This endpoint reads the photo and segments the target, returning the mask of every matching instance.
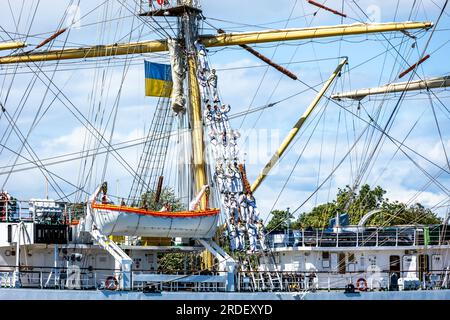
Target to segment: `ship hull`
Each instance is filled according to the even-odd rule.
[[[223,292],[170,292],[152,293],[98,290],[94,291],[75,290],[31,289],[0,288],[0,300],[195,300],[199,301],[212,300],[235,300],[244,301],[267,300],[450,300],[450,290],[430,290],[408,291],[389,291],[352,293],[320,291],[314,292],[253,292],[249,293]]]

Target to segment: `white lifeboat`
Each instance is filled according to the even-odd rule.
[[[99,186],[89,200],[88,208],[95,226],[98,229],[105,235],[124,236],[168,237],[203,238],[211,238],[216,231],[220,209],[214,208],[203,210],[192,210],[172,212],[168,210],[162,211],[156,211],[122,205],[116,205],[111,202],[104,196],[100,199],[98,199],[103,186]]]

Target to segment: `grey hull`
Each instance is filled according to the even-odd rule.
[[[253,292],[249,293],[221,292],[171,292],[153,293],[131,292],[109,291],[91,291],[40,289],[25,289],[3,288],[0,291],[0,300],[245,300],[249,301],[254,300],[450,300],[450,290],[395,291],[373,292],[367,292],[348,294],[341,292],[286,292],[282,293],[270,292]]]

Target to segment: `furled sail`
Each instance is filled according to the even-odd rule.
[[[184,113],[186,109],[185,106],[185,102],[183,86],[183,81],[185,77],[185,63],[184,54],[182,50],[179,42],[175,39],[168,39],[168,44],[170,60],[172,72],[173,87],[172,92],[172,103],[171,103],[173,111],[177,114],[180,113]]]

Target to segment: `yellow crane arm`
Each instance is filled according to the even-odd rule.
[[[280,146],[271,158],[254,182],[251,187],[252,194],[256,190],[272,169],[286,150],[295,137],[306,120],[311,113],[318,104],[320,100],[323,96],[333,81],[337,76],[343,67],[347,62],[347,58],[344,58],[339,64],[335,70],[306,110],[293,127],[283,141]]]
[[[203,35],[200,38],[206,47],[212,47],[282,41],[353,35],[382,32],[400,31],[410,29],[416,29],[431,28],[432,22],[390,22],[392,23],[358,24],[287,29],[238,33],[229,33],[214,35]],[[46,51],[22,55],[9,56],[0,58],[0,64],[42,61],[99,57],[167,51],[168,49],[166,40],[154,40],[131,43],[104,45],[90,47],[56,50]]]

